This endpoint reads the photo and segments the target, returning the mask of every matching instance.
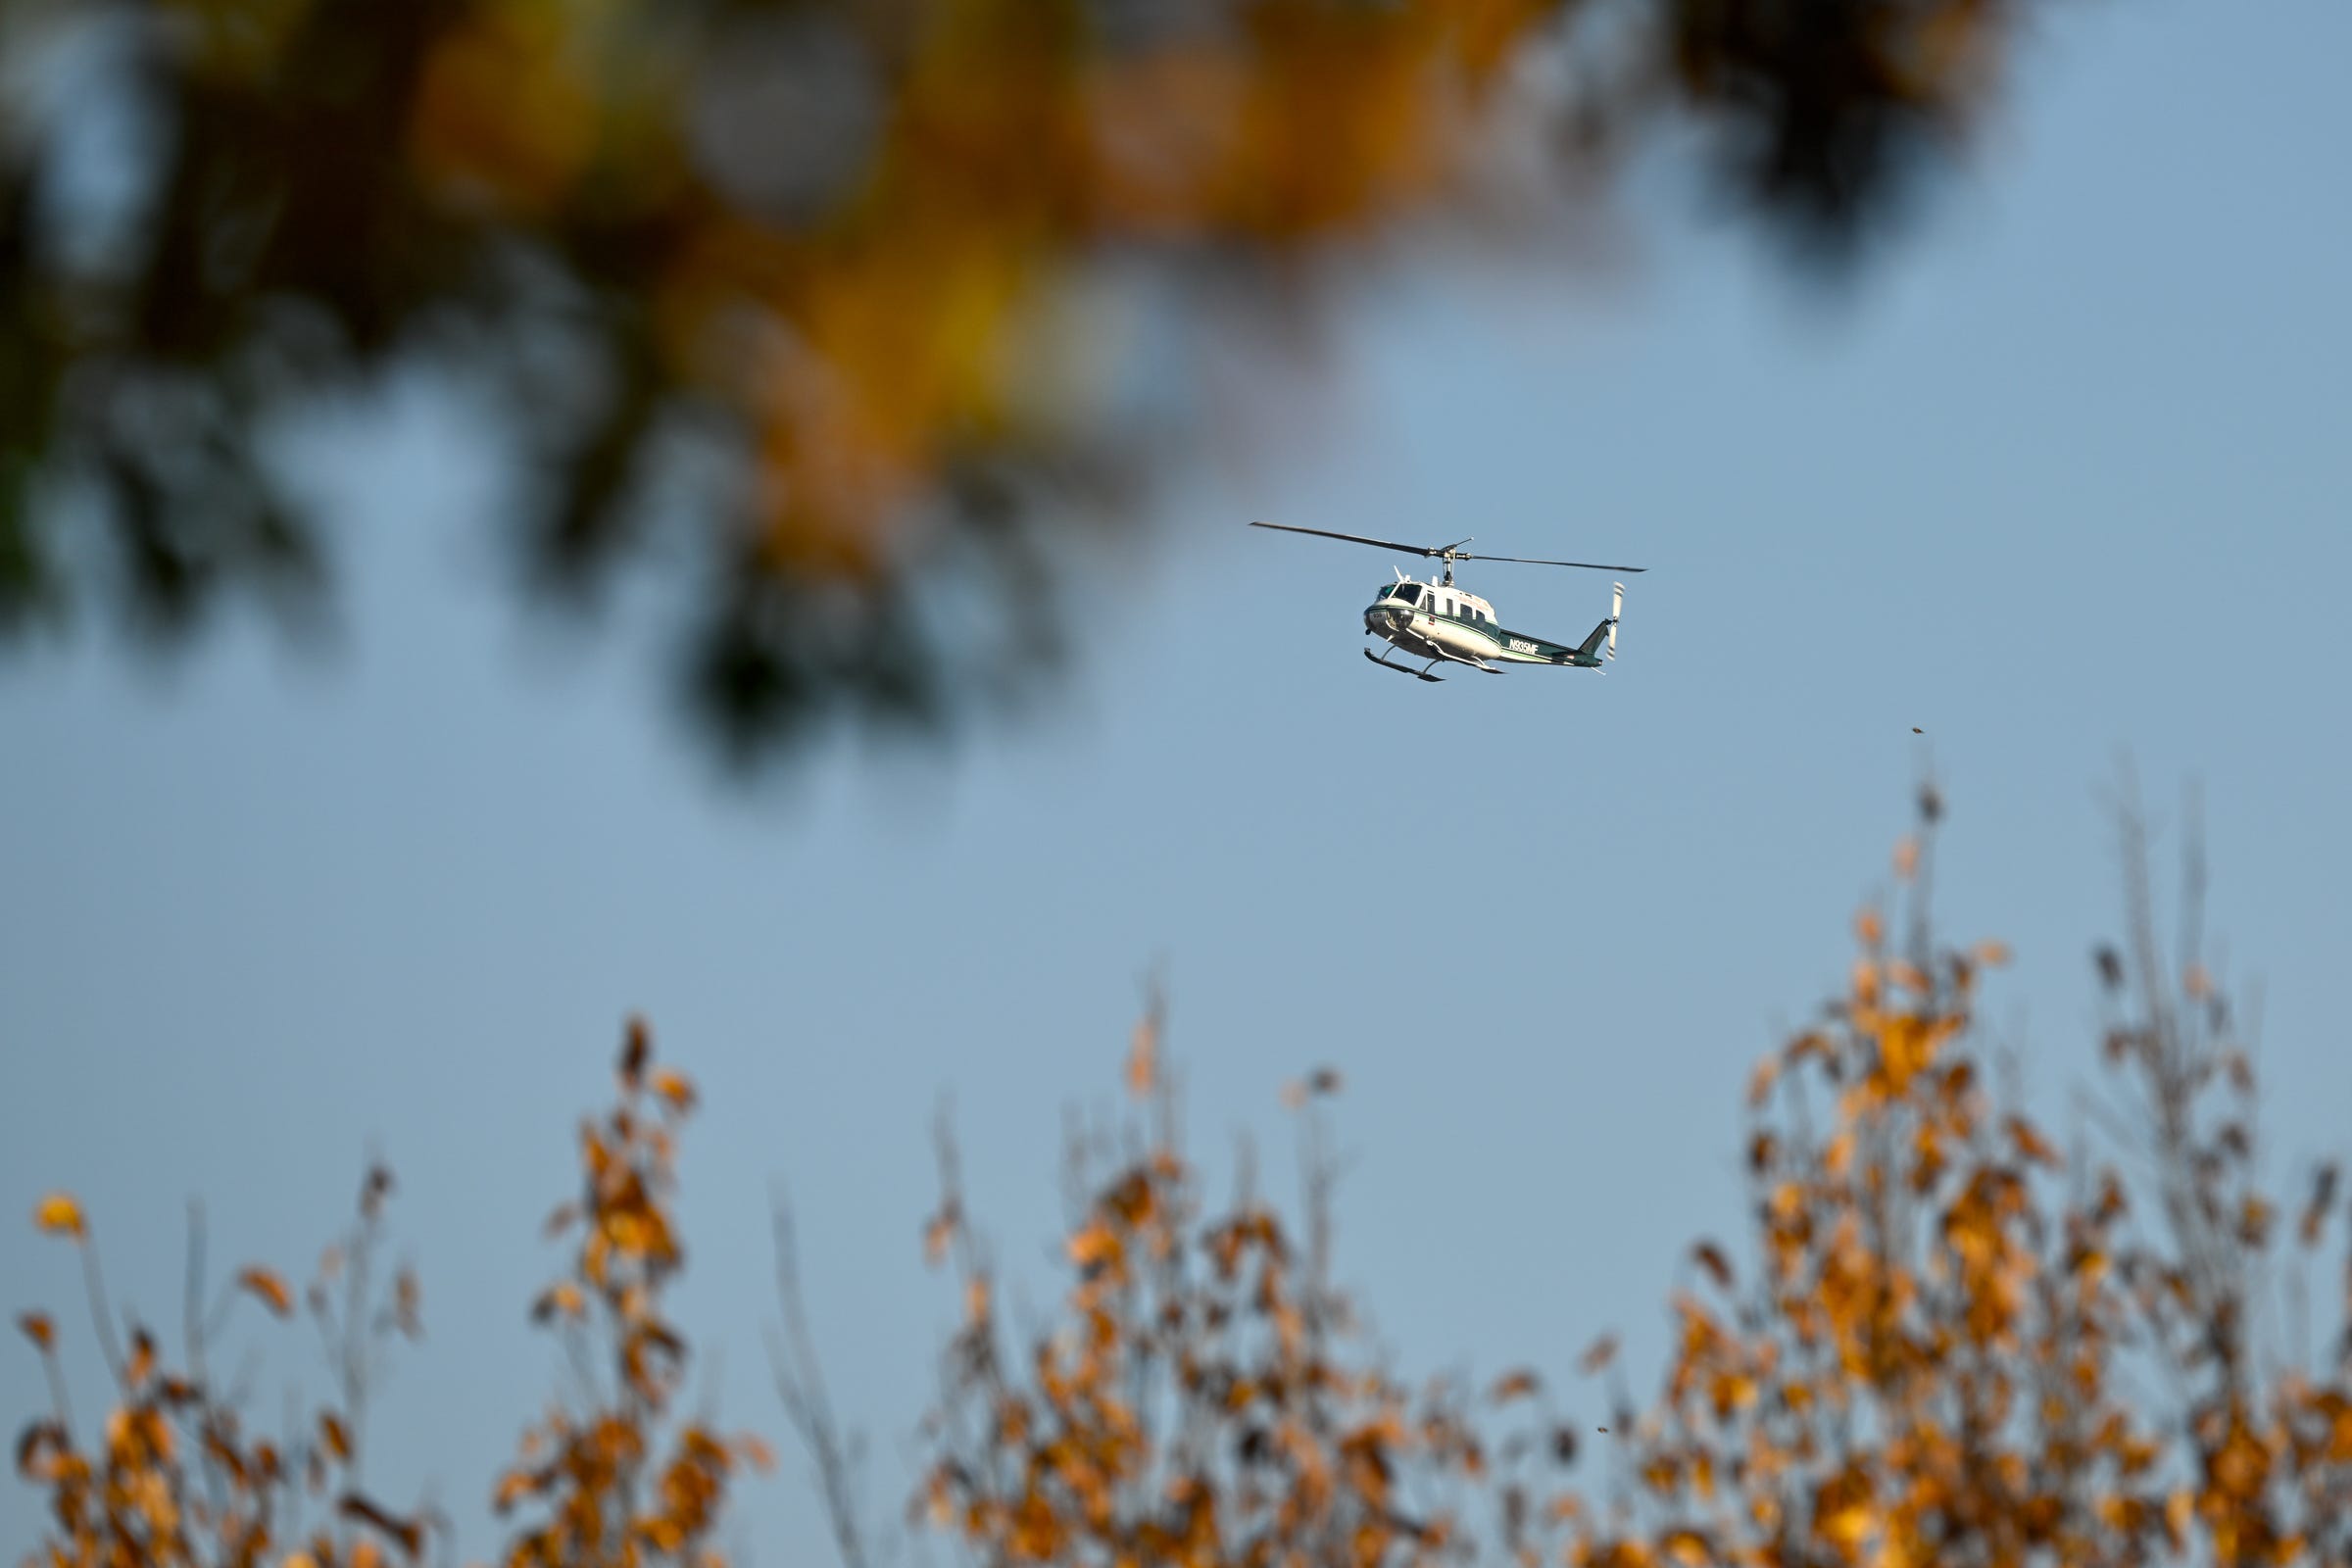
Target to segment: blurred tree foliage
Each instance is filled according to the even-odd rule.
[[[5,0],[0,23],[0,636],[86,601],[127,608],[131,624],[174,647],[224,595],[257,594],[295,613],[320,604],[330,552],[318,516],[287,493],[271,442],[326,400],[419,370],[461,391],[520,476],[504,540],[541,585],[579,599],[662,562],[682,587],[694,703],[749,758],[829,710],[939,719],[1035,665],[1053,642],[1043,595],[1057,546],[1119,520],[1220,393],[1198,348],[1203,324],[1234,318],[1254,341],[1294,334],[1342,262],[1412,226],[1501,230],[1541,246],[1564,193],[1664,125],[1695,122],[1731,189],[1815,259],[1840,258],[1903,202],[1987,92],[2021,0]]]
[[[1576,1358],[1583,1385],[1550,1386],[1532,1368],[1408,1384],[1367,1343],[1362,1313],[1334,1280],[1328,1068],[1286,1092],[1301,1118],[1302,1195],[1287,1211],[1245,1174],[1229,1200],[1212,1204],[1184,1148],[1155,1017],[1138,1029],[1127,1069],[1134,1110],[1071,1142],[1061,1303],[1015,1330],[942,1135],[943,1198],[921,1244],[957,1284],[961,1322],[941,1353],[942,1399],[924,1423],[908,1518],[979,1564],[1346,1568],[1460,1563],[1627,1568],[1680,1565],[2352,1564],[2352,1247],[2333,1164],[2305,1174],[2292,1200],[2260,1181],[2250,1050],[2193,939],[2167,955],[2138,881],[2127,949],[2096,956],[2109,1005],[2087,1131],[2064,1152],[2000,1089],[1973,1012],[1998,946],[1938,947],[1916,890],[1902,935],[1866,908],[1850,984],[1753,1074],[1744,1162],[1752,1184],[1745,1245],[1694,1242],[1670,1303],[1674,1345],[1656,1398],[1637,1408],[1605,1334]],[[114,1320],[81,1206],[57,1193],[32,1217],[81,1250],[93,1327],[116,1388],[96,1428],[75,1425],[54,1322],[38,1312],[18,1320],[49,1369],[55,1400],[18,1439],[16,1468],[48,1501],[48,1531],[28,1563],[354,1568],[454,1553],[446,1519],[379,1505],[361,1481],[366,1393],[387,1338],[416,1331],[420,1296],[410,1274],[371,1286],[387,1176],[370,1174],[353,1232],[326,1251],[307,1298],[328,1350],[329,1400],[265,1437],[206,1356],[224,1314],[242,1298],[288,1317],[294,1295],[268,1269],[246,1268],[207,1311],[199,1244],[177,1363],[146,1324]],[[492,1490],[502,1518],[521,1509],[507,1564],[718,1564],[729,1486],[765,1448],[671,1414],[688,1348],[661,1303],[685,1255],[669,1212],[676,1140],[695,1094],[631,1029],[613,1109],[582,1127],[582,1188],[549,1227],[578,1241],[571,1267],[531,1308],[563,1341],[570,1384]],[[777,1368],[788,1418],[809,1446],[846,1568],[866,1568],[887,1537],[859,1521],[854,1465],[816,1376],[786,1239]],[[1897,874],[1924,888],[1927,831],[1898,849]],[[2309,1290],[2328,1261],[2345,1272],[2335,1307]]]

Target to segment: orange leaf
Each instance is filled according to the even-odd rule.
[[[1734,1283],[1731,1265],[1721,1249],[1711,1242],[1701,1242],[1693,1250],[1693,1257],[1704,1268],[1720,1287],[1728,1291]]]
[[[652,1089],[671,1109],[680,1114],[688,1113],[694,1108],[697,1099],[696,1091],[686,1075],[674,1068],[663,1068],[656,1073],[652,1080]]]
[[[51,1350],[54,1343],[53,1325],[47,1315],[39,1312],[25,1312],[19,1316],[18,1323],[23,1332],[44,1352]]]
[[[358,1520],[368,1524],[396,1543],[407,1556],[414,1558],[420,1552],[423,1542],[423,1528],[418,1522],[393,1515],[361,1494],[349,1493],[339,1500],[338,1510],[344,1517]]]
[[[1138,1022],[1133,1033],[1126,1072],[1128,1088],[1137,1099],[1149,1098],[1157,1080],[1157,1032],[1154,1020],[1148,1015]]]
[[[43,1484],[59,1478],[72,1457],[72,1449],[66,1431],[59,1422],[49,1420],[32,1423],[21,1434],[16,1452],[16,1466],[21,1477],[36,1484]]]
[[[2062,1164],[2061,1156],[2024,1117],[2012,1115],[2007,1121],[2007,1131],[2021,1158],[2056,1169]]]
[[[318,1420],[320,1434],[326,1447],[337,1461],[348,1461],[351,1451],[348,1432],[334,1412],[321,1410]]]
[[[293,1308],[293,1299],[287,1285],[274,1272],[257,1265],[246,1267],[237,1277],[237,1283],[266,1303],[275,1316],[282,1318],[290,1316]]]
[[[79,1241],[87,1232],[82,1210],[76,1200],[68,1194],[58,1192],[45,1196],[35,1208],[33,1217],[36,1227],[44,1234],[70,1236]]]
[[[1668,1534],[1660,1543],[1666,1554],[1687,1568],[1702,1568],[1714,1558],[1705,1537],[1688,1529],[1681,1529]]]
[[[623,1048],[618,1069],[624,1087],[632,1091],[637,1088],[650,1055],[652,1047],[649,1027],[643,1018],[633,1015],[627,1020]]]
[[[1532,1370],[1520,1369],[1504,1375],[1496,1381],[1490,1393],[1490,1400],[1498,1404],[1536,1393],[1539,1387],[1539,1379]]]
[[[926,1223],[924,1235],[924,1250],[926,1262],[935,1267],[945,1259],[956,1229],[957,1222],[955,1204],[948,1203]]]
[[[544,1322],[557,1315],[576,1319],[582,1315],[584,1308],[583,1298],[577,1285],[565,1280],[550,1287],[535,1301],[530,1312],[533,1322]]]
[[[421,1301],[420,1286],[413,1269],[403,1267],[396,1277],[394,1299],[394,1321],[402,1333],[413,1341],[421,1339],[423,1335],[420,1313]]]

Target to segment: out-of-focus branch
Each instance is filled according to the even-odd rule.
[[[779,1191],[772,1203],[776,1287],[783,1324],[768,1334],[769,1356],[777,1391],[791,1424],[808,1451],[831,1532],[845,1568],[870,1568],[858,1486],[859,1445],[855,1435],[845,1435],[833,1411],[807,1316],[794,1229],[788,1201]]]

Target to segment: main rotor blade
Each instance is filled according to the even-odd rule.
[[[1427,558],[1449,558],[1455,562],[1477,561],[1541,564],[1634,573],[1645,571],[1645,567],[1532,558],[1516,558],[1475,554],[1448,547],[1430,547],[1326,530],[1253,520],[1250,526],[1358,543]]]
[[[1444,552],[1440,549],[1338,532],[1259,521],[1253,521],[1249,525],[1273,530],[1286,531],[1357,543],[1424,557],[1438,557]]]
[[[1646,568],[1641,567],[1568,561],[1516,558],[1456,553],[1455,561],[1483,561],[1554,565],[1634,573],[1644,572]]]

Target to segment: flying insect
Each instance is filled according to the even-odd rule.
[[[1491,603],[1454,584],[1454,564],[1475,561],[1573,567],[1633,574],[1646,568],[1589,563],[1480,555],[1463,550],[1470,537],[1443,546],[1417,545],[1257,520],[1251,526],[1360,544],[1443,562],[1443,573],[1419,582],[1396,570],[1396,583],[1383,585],[1363,613],[1364,630],[1387,645],[1378,654],[1364,648],[1364,657],[1376,664],[1434,683],[1444,678],[1433,672],[1440,663],[1459,664],[1495,674],[1517,665],[1597,668],[1614,659],[1624,597],[1623,583],[1612,584],[1612,611],[1579,645],[1562,644],[1498,625]],[[1388,658],[1390,648],[1426,662],[1419,669]]]

